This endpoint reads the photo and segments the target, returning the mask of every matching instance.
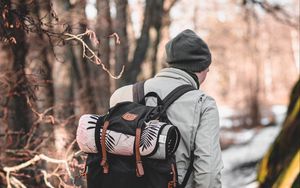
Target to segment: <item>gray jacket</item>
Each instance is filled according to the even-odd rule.
[[[200,90],[194,90],[185,94],[178,99],[168,108],[167,113],[168,117],[173,124],[179,128],[182,137],[178,148],[175,154],[179,178],[179,182],[181,183],[185,175],[190,163],[190,156],[192,151],[194,151],[194,156],[193,171],[187,184],[186,188],[221,188],[221,170],[223,166],[219,141],[219,116],[217,107],[214,99]],[[153,78],[150,79],[145,82],[145,93],[152,91],[156,92],[162,99],[170,92],[178,86],[185,84],[189,84],[197,88],[197,85],[194,79],[186,72],[175,68],[165,68]],[[110,100],[110,106],[113,107],[116,103],[124,101],[133,101],[132,90],[132,84],[121,88],[115,91]],[[155,100],[150,98],[147,101],[147,105],[156,105]]]

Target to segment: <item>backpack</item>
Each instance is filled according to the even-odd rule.
[[[101,115],[95,115],[87,114],[82,116],[79,121],[76,138],[80,149],[89,154],[86,161],[87,179],[88,188],[184,188],[192,170],[192,161],[181,185],[177,182],[177,176],[176,162],[174,154],[179,144],[180,138],[180,133],[177,127],[172,124],[167,116],[166,111],[173,102],[188,91],[196,89],[190,85],[182,85],[176,88],[166,96],[163,100],[154,92],[150,92],[144,95],[144,82],[139,82],[133,85],[133,102],[121,102],[109,109],[107,114]],[[153,96],[157,102],[157,106],[146,106],[146,99]]]

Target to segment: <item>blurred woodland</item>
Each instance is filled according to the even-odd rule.
[[[271,110],[274,105],[290,105],[287,112],[293,114],[291,120],[285,120],[283,129],[293,122],[291,126],[282,138],[291,138],[288,142],[277,146],[282,153],[275,153],[270,150],[261,167],[258,179],[262,187],[272,187],[279,177],[279,171],[284,171],[282,166],[276,167],[279,163],[275,156],[283,156],[284,165],[289,166],[293,158],[299,156],[300,148],[295,134],[290,137],[290,133],[300,133],[299,110],[299,83],[294,87],[299,77],[299,0],[282,1],[250,0],[216,0],[208,1],[176,0],[0,0],[0,7],[0,187],[85,187],[85,179],[81,174],[86,156],[79,152],[75,140],[78,118],[85,113],[99,114],[105,113],[109,105],[109,97],[116,88],[152,77],[160,70],[167,66],[165,62],[164,47],[167,41],[186,28],[194,29],[208,44],[212,52],[213,60],[207,80],[201,88],[216,99],[219,106],[235,110],[229,118],[233,125],[226,129],[246,128],[251,129],[276,124],[276,115]],[[289,187],[299,181],[299,157],[293,168],[294,178],[290,179]],[[277,138],[275,142],[282,143],[283,139]],[[293,87],[294,98],[289,96]],[[283,150],[288,146],[293,146],[291,150]],[[271,152],[274,159],[268,161]]]

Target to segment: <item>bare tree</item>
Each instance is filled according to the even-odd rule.
[[[155,10],[158,12],[153,16],[152,21],[153,28],[155,32],[154,36],[151,37],[151,39],[153,46],[153,51],[151,59],[152,71],[151,73],[152,77],[157,73],[157,56],[160,40],[161,42],[161,30],[164,13],[164,1],[165,0],[157,2],[157,3],[155,7]]]
[[[81,48],[81,44],[72,46],[72,50],[75,56],[76,60],[72,64],[72,69],[73,69],[76,86],[74,93],[77,94],[76,101],[79,101],[80,114],[85,113],[96,113],[96,109],[97,109],[92,90],[93,90],[92,85],[94,78],[91,77],[91,69],[96,65],[91,65],[88,63],[88,59],[84,58],[82,54],[84,49]],[[73,21],[75,25],[76,22],[79,27],[77,32],[82,33],[86,32],[88,30],[87,19],[85,13],[85,8],[81,8],[86,6],[86,1],[78,1],[74,6],[74,13],[77,19]],[[83,40],[88,46],[92,46],[88,36],[84,36]]]
[[[278,4],[276,3],[272,4],[265,0],[261,1],[255,0],[243,0],[242,3],[243,6],[249,6],[256,5],[260,7],[264,10],[274,18],[278,21],[284,24],[286,24],[297,29],[299,28],[299,13],[298,16],[292,16],[288,11]]]
[[[158,47],[156,60],[157,62],[155,66],[155,69],[158,70],[165,67],[166,65],[164,54],[165,54],[165,45],[170,39],[170,29],[171,21],[170,12],[173,6],[176,4],[177,0],[166,0],[164,1],[163,10],[162,25],[160,31],[160,41]],[[152,76],[154,73],[153,71]]]
[[[33,74],[37,79],[35,94],[36,94],[37,98],[34,105],[39,112],[43,112],[48,109],[54,107],[54,91],[52,75],[52,71],[53,63],[51,63],[53,56],[51,52],[51,48],[48,39],[41,31],[37,33],[29,33],[28,38],[32,41],[38,41],[34,43],[30,43],[29,48],[29,52],[27,56],[27,67],[31,70],[31,74]],[[51,23],[52,17],[50,13],[52,9],[51,5],[49,1],[42,3],[38,0],[34,0],[33,3],[32,16],[37,20],[41,20],[46,23]],[[37,136],[43,136],[43,138],[52,137],[51,142],[54,142],[53,133],[53,125],[44,122],[37,125],[38,127],[36,130]],[[53,110],[51,110],[46,114],[53,115]],[[44,147],[45,151],[49,151],[49,147]]]
[[[74,88],[74,80],[71,78],[73,77],[72,64],[76,63],[76,59],[74,55],[72,47],[69,45],[67,46],[55,46],[55,52],[57,57],[53,67],[54,93],[55,91],[55,109],[54,114],[56,118],[62,121],[74,117],[74,94],[73,90]],[[55,136],[55,147],[58,155],[62,156],[68,144],[72,142],[75,137],[75,129],[68,124],[63,126],[57,125],[56,124],[54,132]],[[60,0],[54,1],[54,6],[60,18],[62,18],[65,23],[72,26],[72,4],[68,1]],[[58,26],[58,30],[61,28]]]
[[[116,13],[116,17],[114,20],[114,31],[119,35],[121,42],[116,48],[115,57],[115,74],[117,74],[121,72],[122,68],[123,65],[127,66],[128,64],[128,56],[129,50],[127,28],[127,21],[128,17],[127,15],[128,1],[126,0],[115,0],[116,8],[117,12]],[[121,80],[116,80],[117,84],[116,85],[117,87],[121,86]]]
[[[160,29],[163,10],[163,5],[164,1],[162,0],[146,0],[146,4],[144,13],[144,17],[143,24],[140,37],[137,41],[136,49],[135,50],[133,59],[130,65],[125,72],[126,77],[124,82],[128,84],[137,81],[137,77],[141,70],[141,66],[146,56],[149,45],[150,39],[150,29],[153,25],[155,28],[157,33],[156,37],[158,37],[155,44],[156,48],[158,44],[158,42],[160,38]],[[152,57],[155,61],[156,57],[156,56]]]
[[[11,83],[9,93],[7,93],[7,97],[4,106],[6,106],[8,110],[8,123],[11,129],[15,131],[23,130],[26,132],[30,131],[32,121],[31,118],[31,111],[27,103],[27,98],[33,98],[34,94],[26,76],[24,68],[25,68],[25,59],[28,52],[28,44],[26,41],[26,34],[24,30],[20,26],[16,24],[20,22],[17,18],[9,16],[10,12],[11,14],[12,5],[10,1],[5,1],[0,3],[6,4],[7,12],[6,21],[9,26],[6,31],[9,31],[14,41],[10,46],[11,51],[13,56],[13,61],[11,65],[11,70],[14,74],[11,75],[10,82]],[[20,3],[16,5],[15,9],[19,11],[20,14],[27,15],[27,7],[25,1],[20,1]]]
[[[261,89],[260,86],[260,66],[261,62],[259,58],[260,54],[257,47],[257,39],[259,34],[258,29],[258,23],[255,14],[253,10],[253,6],[248,7],[250,8],[246,8],[245,13],[245,20],[247,24],[247,31],[245,39],[246,39],[245,43],[247,44],[249,55],[250,60],[248,61],[253,65],[254,65],[253,73],[254,79],[250,80],[248,94],[249,92],[248,99],[248,106],[250,118],[252,122],[250,124],[245,121],[245,125],[252,126],[257,126],[261,124],[260,121],[261,116],[260,111],[260,103],[259,94]]]
[[[151,62],[151,71],[150,75],[154,76],[161,65],[163,61],[163,57],[164,45],[169,38],[170,15],[169,14],[171,9],[177,0],[153,0],[155,1],[146,0],[143,23],[140,37],[136,42],[136,47],[134,53],[133,58],[130,64],[125,71],[126,78],[124,78],[124,84],[129,84],[137,81],[137,77],[141,71],[141,67],[144,61],[148,60],[147,61]]]
[[[109,71],[110,68],[110,55],[111,51],[110,46],[110,39],[109,37],[112,33],[112,26],[110,10],[110,5],[109,0],[97,0],[97,11],[98,9],[97,19],[96,32],[97,36],[100,40],[100,45],[98,51],[98,53],[101,58],[102,62]],[[109,103],[109,98],[111,94],[110,89],[110,77],[103,71],[99,69],[93,69],[92,76],[94,80],[93,86],[94,90],[93,92],[97,102],[98,113],[102,113],[108,109]]]
[[[164,54],[165,54],[165,45],[170,39],[170,29],[171,21],[170,12],[173,6],[176,4],[177,0],[165,0],[164,2],[163,9],[163,13],[161,26],[160,33],[160,40],[157,51],[156,63],[153,67],[155,66],[155,71],[152,72],[152,76],[154,75],[156,71],[160,69],[165,67],[166,65]]]

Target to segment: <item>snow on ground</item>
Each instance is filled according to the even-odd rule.
[[[276,122],[282,123],[283,122],[286,115],[287,110],[287,106],[283,105],[273,105],[271,109],[272,113],[276,115],[275,116]]]
[[[236,145],[231,147],[227,149],[222,152],[222,156],[224,165],[222,176],[223,188],[253,188],[257,187],[257,183],[255,182],[256,176],[256,166],[257,162],[261,159],[275,139],[279,132],[282,126],[271,126],[262,129],[254,134],[253,130],[248,130],[249,132],[238,133],[236,137],[246,137],[249,142],[242,145]],[[253,139],[249,140],[250,136]]]
[[[256,179],[257,165],[272,143],[280,131],[282,123],[286,114],[287,106],[283,105],[274,105],[269,108],[261,109],[261,113],[262,117],[261,122],[264,125],[276,124],[276,126],[269,126],[259,129],[239,129],[234,131],[230,128],[236,128],[240,126],[242,122],[237,118],[242,117],[241,112],[226,106],[219,106],[220,121],[220,125],[222,129],[221,134],[221,138],[226,149],[222,151],[224,167],[222,175],[223,188],[256,188],[258,184],[257,185]]]
[[[217,109],[219,110],[220,120],[220,125],[221,127],[225,127],[228,128],[233,127],[233,121],[229,119],[231,118],[229,117],[232,117],[238,113],[233,109],[229,107],[225,106],[221,106]]]
[[[239,111],[230,107],[226,106],[220,106],[218,110],[219,110],[220,120],[220,126],[223,128],[228,128],[237,127],[241,125],[241,119],[238,119],[238,117],[242,117],[243,114]],[[275,122],[276,124],[280,124],[284,120],[286,113],[287,109],[287,105],[274,105],[267,109],[261,109],[262,117],[261,121],[262,125],[267,125],[272,122],[270,122],[270,117],[274,117],[275,118]],[[237,118],[232,118],[235,117]]]
[[[248,143],[249,141],[255,137],[257,130],[253,129],[244,129],[237,132],[238,131],[223,130],[221,131],[221,135],[220,135],[222,140],[229,140],[234,144],[239,145]]]

